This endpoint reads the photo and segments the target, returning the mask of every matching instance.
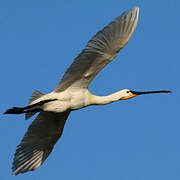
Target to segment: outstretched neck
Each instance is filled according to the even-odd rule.
[[[112,103],[116,101],[120,100],[121,97],[118,93],[118,92],[105,96],[97,96],[90,93],[89,94],[88,101],[90,102],[87,104],[92,105],[103,105]]]

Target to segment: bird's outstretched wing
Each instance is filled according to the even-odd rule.
[[[17,147],[14,158],[13,162],[12,173],[14,174],[25,173],[25,172],[34,170],[40,167],[41,165],[49,155],[58,139],[61,137],[66,120],[70,112],[57,113],[47,112],[40,112],[40,113],[30,126],[27,131],[21,142]]]
[[[100,70],[110,62],[127,43],[134,31],[136,27],[139,15],[139,8],[135,6],[135,8],[124,13],[108,25],[101,31],[99,32],[90,40],[85,48],[78,56],[67,70],[64,75],[62,79],[54,91],[59,92],[63,91],[70,87],[75,88],[88,88],[89,84]]]

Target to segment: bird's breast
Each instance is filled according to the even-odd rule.
[[[72,92],[71,95],[70,105],[70,109],[74,110],[82,108],[87,106],[88,104],[88,96],[86,91],[75,91],[77,92]]]
[[[69,110],[74,110],[82,108],[87,106],[88,104],[88,90],[84,90],[80,89],[76,90],[72,89],[74,90],[69,90],[64,92],[55,94],[55,93],[50,94],[51,99],[52,97],[58,99],[55,101],[49,102],[45,104],[44,104],[42,109],[45,111],[58,112],[63,112]]]

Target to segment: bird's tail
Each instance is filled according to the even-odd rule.
[[[25,118],[27,119],[31,117],[37,112],[43,111],[41,109],[41,107],[42,105],[49,102],[58,100],[56,99],[50,99],[42,100],[38,102],[33,104],[33,100],[34,101],[44,95],[45,94],[40,93],[39,91],[35,91],[32,95],[29,102],[29,105],[24,107],[14,107],[7,110],[4,114],[20,114],[24,113],[26,114]]]
[[[36,90],[36,92],[35,90],[30,98],[28,105],[29,105],[34,101],[43,96],[44,94],[39,91]],[[27,120],[33,116],[37,111],[28,111],[30,112],[26,112],[25,117],[26,121]]]
[[[21,107],[14,107],[9,109],[5,112],[3,113],[6,114],[20,114],[25,113],[25,115],[26,113],[25,118],[28,119],[34,115],[35,113],[40,111],[40,109],[36,108],[36,107],[45,103],[46,101],[44,103],[44,101],[33,104],[30,104],[34,101],[44,95],[44,94],[38,91],[35,91],[30,98],[28,105],[29,106]]]

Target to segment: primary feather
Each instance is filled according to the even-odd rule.
[[[87,88],[93,79],[100,70],[110,62],[127,43],[132,35],[136,27],[139,15],[139,8],[137,7],[125,13],[124,13],[108,25],[102,30],[100,31],[90,40],[85,48],[78,56],[67,70],[64,75],[62,79],[54,91],[59,92],[63,91],[70,87],[71,88]]]
[[[41,112],[33,122],[28,129],[21,142],[17,147],[15,155],[13,162],[13,168],[12,166],[13,174],[25,173],[25,172],[34,170],[38,168],[45,160],[49,155],[58,139],[61,137],[66,120],[70,112],[69,110],[68,112],[60,113],[45,112]]]

